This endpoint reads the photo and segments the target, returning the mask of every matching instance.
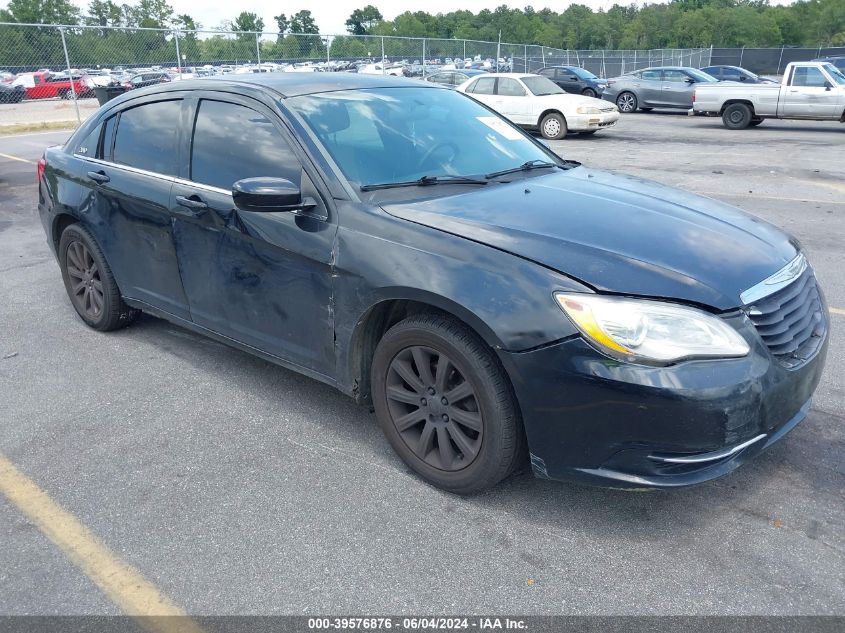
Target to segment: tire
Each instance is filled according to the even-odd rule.
[[[517,465],[526,458],[525,438],[519,411],[509,380],[491,348],[465,325],[448,316],[433,313],[409,317],[393,326],[379,342],[374,355],[371,374],[374,406],[378,422],[391,445],[406,464],[423,479],[440,488],[458,494],[472,494],[491,487],[513,472]]]
[[[760,118],[756,119],[754,119],[749,123],[749,127],[754,127],[758,126],[764,122],[764,119]]]
[[[597,93],[593,89],[589,88],[585,88],[581,93],[582,95],[588,97],[595,98],[597,97]]]
[[[747,104],[741,103],[732,103],[726,107],[722,114],[722,118],[724,126],[730,129],[735,130],[745,129],[751,125],[753,118],[753,114],[752,110]]]
[[[127,306],[123,300],[110,268],[99,246],[87,230],[78,224],[72,224],[63,231],[59,241],[58,255],[63,281],[71,303],[79,316],[89,327],[103,332],[118,329],[130,324],[137,316],[138,311]]]
[[[566,120],[560,113],[552,112],[543,117],[539,126],[541,135],[545,138],[551,140],[559,140],[565,138],[568,131]]]
[[[620,112],[627,113],[635,112],[638,107],[638,100],[635,94],[628,91],[624,91],[618,95],[615,102],[620,111]]]

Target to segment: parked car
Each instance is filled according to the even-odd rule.
[[[31,99],[52,98],[59,97],[65,99],[73,99],[74,92],[78,97],[89,91],[80,74],[69,77],[63,73],[52,73],[48,71],[39,71],[37,72],[20,74],[13,80],[12,85],[21,86],[25,89],[27,98]]]
[[[607,81],[582,68],[571,66],[551,66],[540,69],[537,74],[548,78],[567,92],[592,97],[600,97],[607,85]]]
[[[0,83],[0,103],[18,103],[26,97],[26,92],[24,87],[20,85],[13,85],[10,83]]]
[[[705,83],[718,82],[715,78],[697,69],[685,67],[656,67],[636,71],[614,78],[608,79],[608,85],[601,98],[615,103],[621,112],[634,112],[638,109],[646,112],[656,108],[673,108],[690,109],[692,105],[693,93],[696,86]]]
[[[759,76],[752,72],[737,66],[720,65],[706,67],[699,70],[721,81],[731,81],[751,84],[770,83],[778,83],[776,80],[769,78]]]
[[[825,363],[829,318],[822,293],[798,242],[775,227],[726,204],[655,183],[592,169],[565,159],[473,99],[425,82],[392,77],[280,73],[170,83],[124,94],[93,113],[63,146],[48,148],[38,165],[39,214],[74,309],[87,325],[102,332],[128,325],[141,310],[332,385],[363,403],[372,403],[379,424],[402,459],[424,479],[451,492],[470,493],[492,486],[528,458],[537,476],[632,488],[674,487],[698,483],[726,474],[779,440],[805,417]]]
[[[833,65],[842,72],[845,73],[845,56],[832,56],[830,57],[819,58],[811,61],[823,62],[827,62]]]
[[[549,139],[563,139],[569,131],[591,135],[600,129],[615,125],[619,117],[619,110],[614,106],[594,98],[569,94],[547,78],[532,74],[486,73],[466,82],[456,89],[485,104],[517,125],[539,130],[543,137]]]
[[[128,90],[130,90],[158,84],[171,82],[172,78],[168,73],[160,71],[150,71],[148,72],[138,73],[132,76],[121,85]]]
[[[830,120],[845,122],[845,74],[828,62],[795,62],[787,65],[781,84],[740,85],[728,84],[701,85],[696,88],[693,114],[720,115],[724,125],[731,129],[741,129],[758,125],[767,118]]]
[[[489,74],[484,70],[462,69],[460,70],[445,70],[436,72],[426,76],[425,79],[426,81],[450,88],[455,88],[473,77],[484,74]]]

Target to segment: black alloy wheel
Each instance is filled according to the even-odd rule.
[[[492,348],[466,325],[447,315],[435,312],[410,316],[391,327],[380,340],[373,356],[371,374],[372,396],[377,420],[392,447],[410,468],[433,485],[457,494],[471,494],[491,487],[527,461],[526,443],[518,404],[508,377]]]
[[[103,253],[93,236],[85,228],[78,224],[71,224],[65,228],[60,237],[58,247],[58,258],[65,287],[74,309],[86,324],[99,331],[111,331],[132,323],[139,311],[129,307],[123,300],[119,289]]]
[[[446,471],[455,471],[465,468],[476,458],[483,439],[483,422],[474,387],[445,353],[421,346],[412,346],[402,350],[391,361],[388,372],[386,393],[391,420],[408,448],[420,459],[431,466]]]
[[[66,253],[67,259],[67,272],[71,282],[71,299],[78,311],[82,312],[92,320],[98,320],[104,308],[104,290],[99,268],[87,247],[83,242],[75,240],[69,243]]]

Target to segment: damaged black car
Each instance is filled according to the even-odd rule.
[[[103,332],[129,325],[141,310],[332,385],[373,410],[390,444],[409,467],[433,485],[464,495],[490,487],[524,464],[540,477],[630,488],[668,488],[696,484],[726,474],[779,440],[804,418],[823,369],[828,341],[828,309],[811,267],[798,242],[778,229],[731,206],[644,180],[602,172],[563,158],[471,97],[441,87],[401,78],[347,74],[270,73],[175,82],[133,91],[105,104],[62,147],[49,148],[38,165],[40,215],[72,305],[87,325]]]

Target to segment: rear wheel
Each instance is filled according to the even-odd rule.
[[[544,138],[552,140],[559,140],[564,138],[568,131],[567,125],[565,119],[561,114],[555,112],[546,115],[540,122],[540,132]]]
[[[638,105],[638,101],[636,96],[632,93],[627,91],[619,94],[616,99],[616,104],[620,111],[625,113],[636,112]]]
[[[372,363],[373,400],[378,421],[389,442],[406,464],[424,479],[436,486],[460,494],[471,494],[492,486],[512,472],[524,454],[524,435],[518,409],[508,379],[489,346],[463,324],[445,315],[429,314],[409,317],[391,328],[378,344]]]
[[[65,229],[60,238],[58,253],[63,280],[69,297],[74,308],[85,323],[96,330],[105,331],[113,330],[127,325],[134,320],[138,312],[125,304],[110,269],[100,248],[89,232],[78,224],[72,224]]]
[[[588,87],[583,90],[581,94],[588,97],[595,98],[596,98],[597,94],[596,91],[591,88]]]
[[[746,128],[752,123],[753,117],[753,113],[751,109],[747,104],[741,103],[734,103],[727,106],[724,111],[722,117],[723,123],[727,128],[737,130]]]

